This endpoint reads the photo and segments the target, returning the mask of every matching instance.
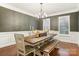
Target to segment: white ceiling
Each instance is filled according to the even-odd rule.
[[[79,10],[78,6],[79,4],[75,3],[44,3],[43,5],[43,9],[48,16],[51,16],[64,13],[69,12],[73,12],[74,11],[75,12]],[[33,16],[38,17],[38,15],[40,11],[40,3],[9,3],[6,5],[10,5],[8,6],[13,7],[20,10],[21,11],[22,11],[28,14]]]

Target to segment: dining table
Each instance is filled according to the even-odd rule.
[[[27,36],[24,37],[24,41],[26,45],[35,46],[41,43],[45,43],[43,42],[48,41],[51,39],[52,40],[55,35],[56,37],[56,34],[48,34],[47,36],[37,37],[35,37],[31,38],[31,36],[27,37]]]
[[[56,46],[57,43],[54,44],[48,44],[45,48],[42,47],[43,48],[43,50],[41,50],[41,46],[44,46],[45,44],[47,44],[46,42],[49,42],[49,43],[52,42],[54,40],[54,36],[56,36],[57,34],[49,34],[45,36],[41,36],[41,37],[33,37],[33,36],[29,36],[27,37],[27,36],[24,37],[24,43],[25,43],[25,45],[29,45],[33,47],[35,51],[39,50],[39,49],[45,53],[43,55],[45,55],[48,56],[51,51]],[[38,47],[36,48],[36,47]],[[56,42],[57,42],[57,41]],[[50,49],[50,50],[49,50]],[[44,51],[43,50],[44,50]],[[46,52],[45,52],[46,51]],[[39,52],[38,53],[39,53]],[[36,53],[35,54],[36,54]],[[41,55],[41,54],[40,54]]]

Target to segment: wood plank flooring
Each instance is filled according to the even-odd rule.
[[[59,42],[59,43],[55,49],[50,53],[50,56],[79,56],[79,49],[78,45],[70,43],[64,42]],[[0,56],[16,56],[16,46],[14,45],[12,45],[7,47],[1,48],[0,49]]]
[[[60,42],[57,47],[58,48],[56,48],[50,53],[51,57],[54,53],[55,56],[79,56],[79,49],[78,45],[70,43],[62,42]]]

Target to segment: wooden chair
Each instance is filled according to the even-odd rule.
[[[22,34],[14,34],[15,39],[16,41],[17,53],[18,57],[20,55],[26,56],[24,55],[30,55],[28,54],[33,53],[35,52],[34,48],[28,45],[25,45],[24,42],[24,35]],[[34,54],[34,55],[35,55],[36,54]]]

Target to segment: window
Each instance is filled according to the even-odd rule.
[[[69,35],[70,29],[70,16],[68,15],[66,16],[60,16],[59,19],[59,34],[65,35]]]
[[[50,30],[50,18],[46,18],[48,19],[43,19],[43,30]]]

